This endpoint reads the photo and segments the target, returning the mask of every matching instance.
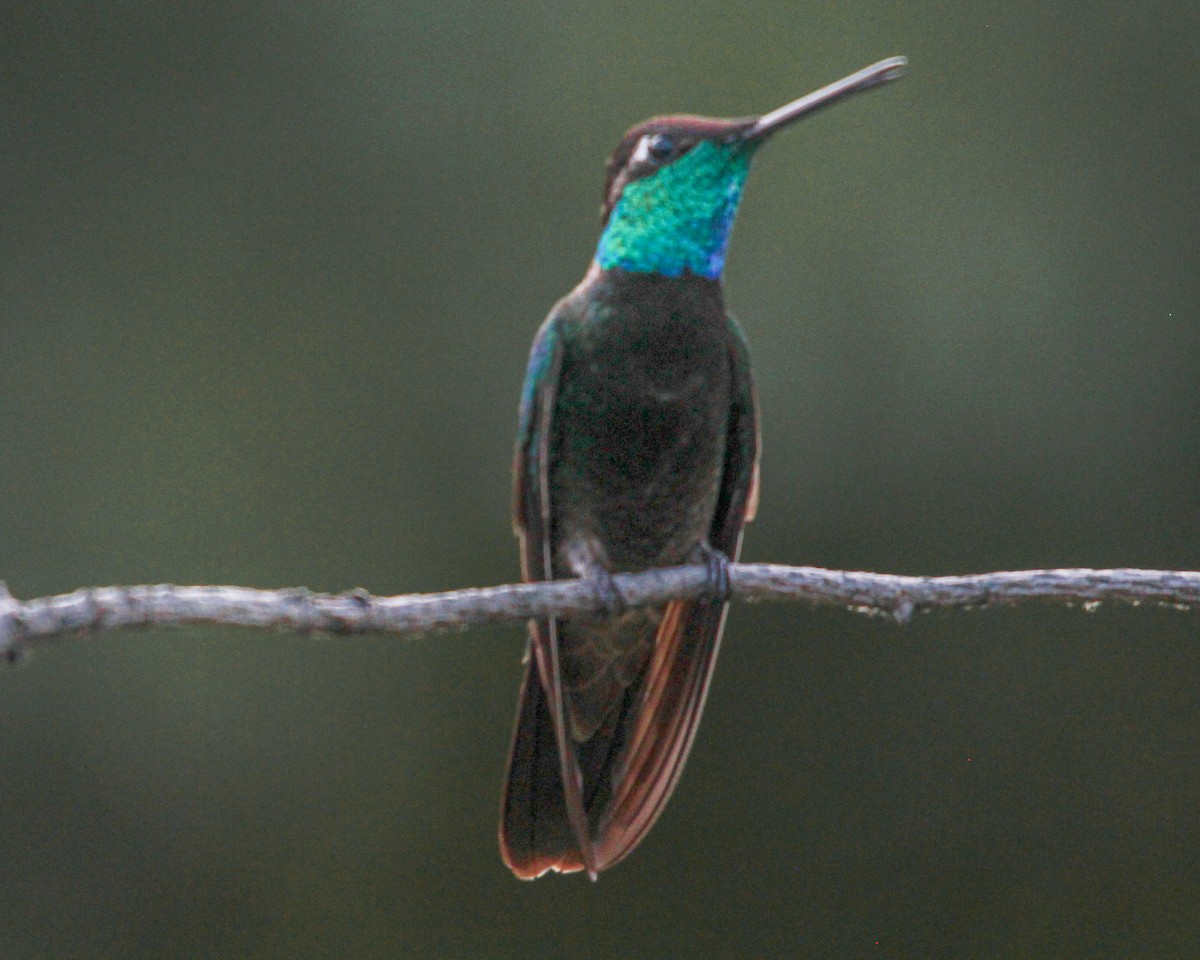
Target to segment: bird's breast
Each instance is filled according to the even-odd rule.
[[[627,569],[681,561],[688,550],[709,533],[724,462],[731,392],[728,350],[721,333],[702,324],[666,324],[612,329],[579,340],[564,358],[555,415],[555,431],[552,455],[552,501],[561,539],[587,537],[597,542],[613,567]]]

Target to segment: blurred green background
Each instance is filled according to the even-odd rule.
[[[226,583],[399,593],[512,581],[517,567],[507,510],[516,400],[530,339],[550,304],[581,277],[595,242],[603,160],[627,126],[655,112],[759,113],[887,55],[909,55],[909,77],[791,129],[759,157],[731,250],[726,292],[754,347],[764,420],[763,504],[745,558],[924,574],[1060,565],[1200,568],[1200,262],[1200,20],[1194,0],[845,3],[413,2],[160,4],[10,3],[0,13],[0,574],[21,598],[107,583]],[[1200,948],[1200,619],[1174,611],[1025,609],[926,616],[905,628],[839,611],[740,605],[734,609],[702,732],[675,799],[638,853],[595,885],[574,877],[521,885],[499,863],[494,820],[525,640],[519,627],[413,640],[335,639],[198,629],[113,635],[59,644],[0,676],[0,956],[23,957],[482,957],[1193,958]]]

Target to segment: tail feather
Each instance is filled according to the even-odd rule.
[[[567,811],[556,733],[548,703],[532,655],[528,661],[520,695],[516,724],[506,777],[500,824],[500,845],[503,860],[520,879],[533,879],[551,870],[567,873],[583,870],[584,864]]]
[[[628,690],[616,719],[585,743],[571,742],[570,768],[580,772],[592,865],[597,872],[614,865],[634,849],[653,825],[676,785],[694,739],[714,667],[727,605],[705,601],[676,601],[668,604],[658,625],[652,654],[641,679]],[[521,879],[532,879],[550,871],[568,873],[583,870],[587,865],[571,821],[553,712],[532,655],[526,670],[506,780],[499,841],[505,862]]]

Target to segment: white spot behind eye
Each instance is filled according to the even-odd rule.
[[[654,134],[646,134],[640,138],[630,161],[631,164],[640,164],[648,162],[650,159],[649,144]]]

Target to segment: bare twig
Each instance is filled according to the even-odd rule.
[[[0,583],[0,656],[14,661],[24,647],[70,635],[133,627],[205,624],[345,633],[382,632],[406,635],[542,617],[602,611],[605,602],[586,581],[568,580],[376,598],[363,591],[334,595],[311,593],[304,589],[266,590],[229,586],[153,586],[101,587],[19,602]],[[1036,599],[1086,606],[1103,602],[1168,604],[1184,609],[1200,606],[1200,572],[1123,569],[1055,569],[940,577],[915,577],[767,564],[736,564],[729,567],[732,596],[749,600],[790,599],[844,607],[906,621],[916,612],[1015,603]],[[627,603],[634,606],[702,596],[708,586],[705,567],[688,566],[617,575],[616,583]]]

